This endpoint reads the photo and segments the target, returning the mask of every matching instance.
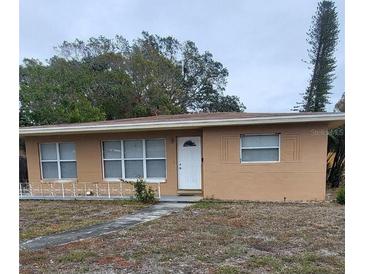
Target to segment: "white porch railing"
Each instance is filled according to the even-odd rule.
[[[134,186],[128,182],[124,181],[116,182],[111,182],[107,181],[100,183],[70,181],[47,181],[43,182],[39,182],[19,183],[19,198],[34,197],[59,197],[63,198],[76,197],[92,197],[97,199],[97,197],[106,198],[130,198],[134,196],[135,192]],[[146,184],[154,190],[156,194],[156,198],[161,199],[161,194],[160,183],[154,183],[146,182]]]

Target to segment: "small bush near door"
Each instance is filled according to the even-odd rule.
[[[345,203],[345,188],[344,186],[340,186],[337,192],[336,197],[336,201],[340,204],[344,205]]]
[[[129,182],[134,186],[135,192],[135,198],[139,201],[145,203],[152,203],[156,201],[155,196],[155,192],[151,187],[146,185],[145,181],[143,179],[139,179],[135,182]]]

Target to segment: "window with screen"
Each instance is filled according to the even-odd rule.
[[[253,135],[241,135],[241,162],[278,162],[280,158],[280,141],[279,134],[257,135]]]
[[[76,148],[74,143],[44,143],[40,145],[40,153],[41,171],[42,179],[73,179],[77,178],[76,155]]]
[[[139,139],[137,140],[127,140],[107,141],[103,141],[103,152],[104,174],[104,178],[111,179],[135,179],[139,178],[148,179],[156,179],[160,180],[166,178],[166,167],[165,144],[165,139]]]

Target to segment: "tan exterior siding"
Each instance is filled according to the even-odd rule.
[[[76,145],[76,153],[78,184],[86,183],[99,183],[100,185],[104,182],[103,177],[102,165],[101,144],[103,140],[137,139],[160,138],[165,138],[166,142],[166,153],[167,177],[166,182],[161,184],[161,195],[176,195],[177,191],[176,146],[176,137],[183,136],[201,136],[202,130],[177,130],[175,131],[141,132],[125,133],[115,133],[72,135],[52,136],[30,137],[25,137],[28,163],[29,181],[35,184],[40,183],[41,179],[39,152],[39,144],[49,142],[74,142]],[[118,194],[119,190],[119,184],[113,184],[113,193]],[[104,183],[103,189],[106,188]]]
[[[219,128],[207,128],[203,130],[204,178],[205,185],[204,192],[205,197],[210,198],[223,199],[283,201],[285,196],[287,201],[310,200],[323,200],[325,196],[325,178],[326,170],[327,138],[326,134],[315,134],[315,132],[326,133],[326,125],[309,124],[298,126],[262,126]],[[240,163],[240,134],[251,134],[274,133],[280,133],[280,163]]]
[[[32,184],[40,184],[41,180],[39,153],[39,144],[47,142],[74,142],[76,146],[77,174],[78,174],[77,193],[81,193],[85,190],[82,183],[93,183],[97,184],[105,189],[105,183],[103,179],[101,147],[102,140],[166,138],[167,178],[166,182],[161,184],[161,195],[176,195],[178,190],[176,138],[180,136],[202,136],[202,154],[203,159],[202,170],[202,184],[204,197],[209,198],[241,200],[260,200],[283,201],[285,196],[287,201],[296,200],[323,200],[325,196],[325,180],[327,147],[326,124],[311,123],[311,124],[257,126],[240,126],[207,128],[196,130],[176,130],[118,133],[49,136],[25,137],[29,179]],[[280,133],[280,163],[240,163],[240,135],[246,133]],[[116,182],[112,187],[111,191],[117,194],[120,186]],[[67,188],[68,193],[72,191],[72,183]]]

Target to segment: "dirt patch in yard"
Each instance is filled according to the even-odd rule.
[[[200,202],[179,212],[163,217],[158,220],[140,225],[131,229],[67,245],[36,251],[23,251],[20,254],[21,272],[88,272],[169,273],[344,273],[344,207],[331,203],[301,204],[277,203],[234,203]],[[81,250],[86,254],[72,253]],[[63,259],[67,256],[75,259]]]
[[[122,216],[136,211],[146,206],[140,203],[132,201],[20,201],[20,217],[19,221],[20,233],[20,239],[24,240],[65,231],[80,228],[118,218]]]

